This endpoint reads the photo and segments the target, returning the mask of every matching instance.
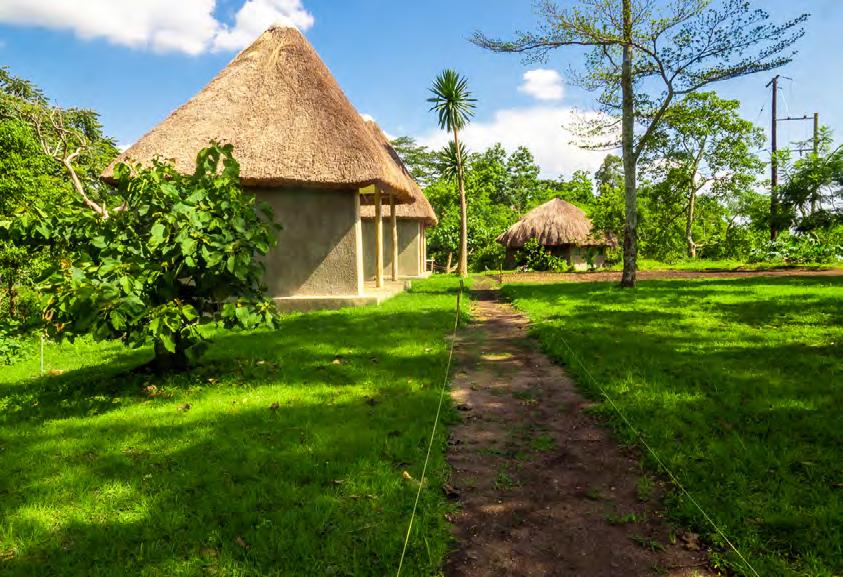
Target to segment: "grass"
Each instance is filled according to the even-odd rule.
[[[534,321],[533,334],[550,354],[568,366],[588,395],[599,400],[604,389],[691,493],[750,561],[760,575],[829,577],[843,574],[843,506],[841,502],[843,409],[843,278],[800,277],[641,282],[635,290],[621,290],[612,283],[568,283],[552,285],[509,285],[503,292]],[[752,575],[686,497],[675,490],[667,499],[668,510],[675,521],[702,534],[715,548],[713,563],[740,575]],[[636,444],[637,440],[605,401],[598,408],[624,443]],[[642,452],[652,471],[656,464]]]
[[[768,262],[748,263],[744,261],[735,259],[685,259],[674,262],[666,262],[649,259],[638,259],[638,270],[645,271],[663,271],[667,270],[682,271],[708,271],[712,272],[751,271],[760,271],[778,269],[824,270],[833,269],[843,269],[843,262],[825,263],[810,263],[795,265],[791,265],[784,262]],[[623,267],[622,261],[597,270],[599,271],[621,271]],[[490,270],[483,272],[471,273],[475,276],[498,276],[500,271],[494,270]],[[585,276],[589,271],[573,271]],[[511,270],[505,270],[503,274],[518,272]]]
[[[379,307],[289,316],[276,331],[219,334],[202,365],[190,374],[157,379],[125,371],[149,358],[149,350],[128,352],[118,345],[83,342],[47,347],[47,368],[65,373],[39,378],[36,357],[0,372],[0,575],[13,576],[355,575],[387,576],[396,570],[439,395],[454,315],[455,279],[441,278],[417,283],[412,293],[400,295]],[[404,575],[436,575],[450,542],[444,515],[450,508],[439,488],[445,478],[444,431],[440,428],[404,567]]]
[[[797,265],[790,265],[784,262],[767,262],[749,263],[735,259],[687,259],[669,263],[648,259],[638,259],[638,269],[646,271],[676,270],[687,271],[732,271],[741,270],[746,271],[791,268],[813,270],[835,269],[843,268],[843,263],[809,263]],[[623,267],[622,262],[606,268],[608,270],[621,271]]]

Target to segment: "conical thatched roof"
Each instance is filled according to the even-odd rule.
[[[616,240],[606,235],[598,233],[592,237],[592,222],[581,209],[561,199],[555,198],[537,207],[529,212],[495,240],[507,247],[521,248],[530,238],[536,238],[541,246],[575,245],[582,246],[616,246]]]
[[[427,225],[435,226],[438,222],[435,212],[418,185],[391,144],[388,138],[374,120],[366,120],[367,125],[383,149],[393,160],[399,168],[407,182],[407,186],[410,190],[415,201],[411,204],[400,204],[396,206],[396,217],[400,219],[416,219],[423,220]],[[361,218],[370,219],[375,219],[375,208],[373,204],[362,204],[360,208]],[[382,214],[385,219],[389,214],[389,207],[385,206]],[[365,198],[364,203],[371,201]]]
[[[375,184],[395,193],[401,202],[409,202],[412,195],[404,175],[376,140],[311,45],[297,29],[290,27],[272,27],[238,55],[203,89],[116,159],[147,163],[157,156],[174,160],[177,170],[193,172],[196,153],[212,140],[234,144],[234,155],[240,161],[242,184],[260,186],[308,186],[361,188]],[[113,174],[112,165],[102,175],[107,181]]]

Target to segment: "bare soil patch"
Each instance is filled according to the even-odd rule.
[[[732,271],[688,271],[674,270],[652,271],[638,271],[637,276],[638,280],[678,279],[721,278],[739,278],[764,276],[768,277],[819,276],[843,276],[843,269],[831,269],[817,270],[784,268],[778,269],[755,271],[736,270]],[[600,271],[592,272],[556,273],[544,272],[504,273],[502,282],[511,283],[528,283],[543,284],[559,282],[592,282],[611,281],[620,282],[622,272],[616,271]],[[496,274],[495,279],[499,278]]]
[[[662,486],[643,473],[635,453],[619,448],[596,418],[588,414],[589,402],[579,394],[565,371],[536,350],[525,334],[529,322],[508,305],[496,301],[496,291],[474,291],[473,321],[458,337],[452,395],[462,417],[451,433],[448,458],[453,470],[451,494],[459,497],[461,509],[453,518],[459,547],[446,561],[445,574],[452,577],[521,576],[568,576],[591,577],[663,575],[684,577],[712,575],[695,536],[672,529],[665,520],[660,505]]]

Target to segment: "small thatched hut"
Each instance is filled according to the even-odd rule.
[[[285,309],[302,309],[366,302],[363,267],[363,239],[359,208],[362,194],[373,194],[379,204],[383,195],[398,204],[414,202],[416,189],[408,174],[383,145],[353,107],[311,45],[295,27],[272,27],[233,59],[208,85],[122,154],[117,160],[147,163],[157,156],[173,160],[178,170],[193,171],[196,153],[212,140],[233,144],[241,169],[241,180],[246,189],[271,205],[281,226],[278,247],[266,257],[266,281],[271,296]],[[102,174],[105,180],[112,178],[112,166]]]
[[[539,244],[554,255],[566,259],[569,264],[581,269],[588,266],[589,261],[595,266],[603,266],[606,246],[616,246],[617,242],[609,235],[593,232],[591,221],[581,209],[559,198],[555,198],[537,207],[529,212],[496,239],[507,249],[505,267],[512,268],[517,264],[517,254],[529,239],[536,238]]]
[[[392,234],[386,234],[383,238],[383,268],[397,278],[415,278],[427,275],[426,256],[426,227],[437,225],[438,220],[433,209],[418,185],[407,172],[408,184],[416,201],[411,204],[398,204],[381,210],[382,229],[392,230],[392,215],[391,208],[395,208],[395,240]],[[363,229],[364,274],[366,279],[373,279],[377,277],[376,222],[376,207],[372,204],[362,204],[360,209]],[[402,161],[390,144],[388,139],[375,122],[370,120],[367,123],[377,139],[400,166],[406,171]],[[397,263],[397,268],[393,270],[393,262]]]

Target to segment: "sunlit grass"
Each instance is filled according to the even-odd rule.
[[[636,290],[622,290],[610,283],[505,286],[504,292],[534,320],[533,333],[549,353],[568,366],[586,392],[598,400],[603,389],[608,393],[698,501],[746,555],[760,575],[829,577],[843,574],[843,506],[840,499],[843,459],[840,437],[843,426],[843,373],[843,278],[821,277],[641,282]],[[700,532],[715,546],[714,563],[743,575],[752,575],[686,497],[676,492],[668,500],[669,511],[679,523]],[[605,401],[599,407],[622,441],[636,444],[636,438]],[[657,468],[652,458],[644,455],[650,466]]]
[[[46,347],[46,370],[65,372],[40,378],[36,356],[0,372],[0,575],[52,575],[386,575],[395,571],[417,485],[402,478],[403,471],[419,477],[445,366],[447,339],[454,319],[455,280],[432,279],[378,307],[289,316],[276,331],[219,334],[202,365],[188,375],[158,379],[125,370],[147,360],[150,351],[127,351],[117,344],[96,344],[86,340]],[[439,489],[445,473],[444,434],[440,430],[405,566],[407,575],[436,575],[448,545],[447,505]]]
[[[666,262],[649,259],[638,259],[638,270],[650,271],[663,270],[713,271],[758,270],[765,270],[789,267],[785,262],[764,262],[750,263],[737,259],[703,259],[683,259],[673,262]],[[805,263],[791,268],[814,270],[843,268],[843,261],[833,263]],[[611,270],[619,271],[623,269],[622,263],[618,263],[607,268]]]

